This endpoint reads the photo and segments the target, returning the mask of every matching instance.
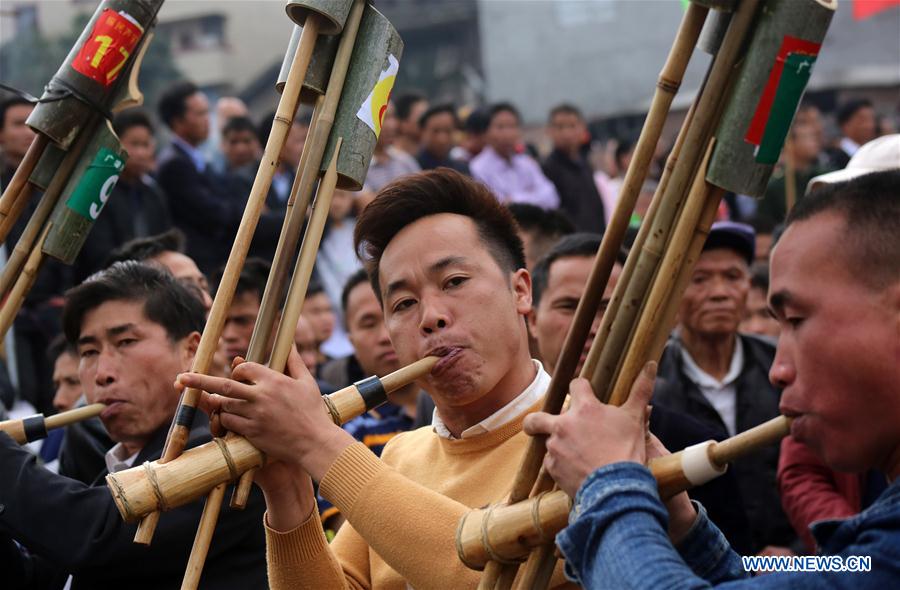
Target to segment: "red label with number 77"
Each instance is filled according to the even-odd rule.
[[[72,67],[78,72],[107,87],[115,81],[142,36],[143,29],[124,15],[107,8],[96,22],[90,35],[72,63]]]

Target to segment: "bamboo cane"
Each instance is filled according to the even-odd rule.
[[[20,164],[16,170],[9,184],[0,197],[0,242],[5,241],[6,237],[26,206],[31,193],[28,180],[45,149],[49,141],[45,134],[37,133]]]
[[[672,101],[678,89],[709,9],[692,3],[685,14],[667,59],[661,71],[648,115],[623,184],[619,201],[605,233],[585,290],[568,333],[549,387],[543,410],[554,414],[559,412],[568,389],[568,384],[576,369],[583,344],[587,337],[629,223],[632,211],[644,181]],[[545,453],[543,437],[534,437],[528,445],[510,495],[510,502],[519,501],[527,497],[535,480]],[[515,568],[502,568],[497,564],[491,564],[486,568],[479,588],[493,589],[497,584],[501,569],[509,570]]]
[[[197,531],[181,588],[183,590],[189,590],[196,589],[199,583],[204,563],[207,556],[227,485],[225,482],[216,486],[207,497],[201,516],[200,524]]]
[[[509,561],[519,560],[535,547],[543,545],[567,525],[571,504],[570,498],[562,490],[555,490],[515,504],[472,510],[461,519],[456,536],[456,548],[461,561],[471,569],[479,569],[495,555]],[[780,416],[721,442],[711,441],[650,461],[648,467],[657,481],[660,498],[665,501],[724,472],[728,464],[779,440],[789,433],[790,419]],[[705,478],[690,480],[695,475],[705,475]]]
[[[321,165],[346,77],[365,5],[364,0],[357,0],[353,5],[345,23],[324,97],[320,105],[317,99],[316,111],[301,158],[299,180],[295,179],[296,193],[292,190],[292,196],[297,199],[286,213],[272,266],[262,298],[258,320],[259,330],[255,329],[251,341],[251,349],[258,340],[267,345],[271,338],[271,332],[281,301],[281,297],[290,267],[290,259],[294,255],[316,182],[319,177]]]
[[[176,459],[169,462],[153,461],[108,475],[106,480],[122,518],[127,522],[135,522],[156,511],[173,509],[194,501],[208,493],[217,485],[235,480],[243,473],[264,463],[264,454],[252,446],[248,440],[240,435],[217,439],[186,451]],[[438,357],[428,356],[382,377],[371,377],[363,381],[322,397],[323,409],[336,425],[340,425],[383,403],[389,394],[427,375],[438,361]]]
[[[0,274],[0,300],[5,297],[15,282],[47,220],[53,211],[60,196],[70,178],[72,172],[92,137],[96,115],[85,127],[70,150],[62,160],[57,170],[43,195],[18,241],[8,258],[7,263]],[[13,223],[11,218],[6,219],[10,227]]]
[[[42,414],[36,414],[28,417],[0,422],[0,432],[5,432],[19,444],[23,444],[46,438],[48,431],[98,416],[106,406],[100,403],[96,403],[59,413],[45,418]]]
[[[195,357],[193,370],[202,373],[208,372],[224,326],[225,317],[230,306],[240,271],[243,265],[275,171],[279,157],[296,110],[301,85],[306,73],[318,33],[319,17],[311,16],[307,21],[295,54],[286,86],[280,99],[272,129],[264,151],[264,155],[255,179],[211,310]],[[183,394],[176,418],[169,432],[161,461],[170,461],[179,455],[185,446],[200,394],[200,390],[188,389]],[[158,522],[158,512],[143,521],[139,526],[134,539],[136,543],[149,544]]]
[[[0,335],[5,335],[13,324],[18,313],[24,303],[26,296],[36,280],[39,270],[45,259],[41,248],[49,230],[49,224],[44,229],[37,243],[31,252],[15,283],[0,308]]]

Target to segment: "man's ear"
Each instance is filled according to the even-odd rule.
[[[512,274],[511,284],[515,298],[517,312],[521,315],[526,316],[532,309],[532,299],[531,295],[532,281],[529,271],[525,269],[519,269]]]
[[[193,364],[194,358],[197,352],[201,338],[201,333],[194,331],[181,340],[182,352],[182,362],[185,371],[190,370]]]

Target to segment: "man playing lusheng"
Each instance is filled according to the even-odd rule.
[[[79,376],[88,402],[107,404],[100,417],[115,445],[105,455],[107,470],[113,472],[160,458],[168,428],[178,405],[178,392],[171,386],[177,374],[190,367],[203,329],[205,311],[199,299],[168,273],[134,261],[115,264],[69,291],[62,319],[68,341],[76,346],[80,357]],[[73,575],[72,589],[104,588],[155,589],[177,587],[183,576],[203,504],[197,501],[164,514],[151,547],[133,544],[135,526],[122,521],[101,474],[91,486],[38,467],[32,455],[4,434],[0,436],[0,521],[0,554],[11,555],[9,539],[16,540],[31,553],[20,560],[3,559],[4,589],[33,573],[43,579],[57,568]],[[224,508],[217,528],[220,534],[211,546],[200,588],[245,590],[266,587],[263,557],[263,535],[257,519],[262,515],[262,498],[254,491],[244,512]],[[208,442],[211,437],[205,417],[198,417],[190,432],[188,447]]]
[[[451,170],[443,169],[406,177],[386,187],[358,218],[355,242],[364,248],[375,292],[382,301],[385,322],[402,366],[430,354],[442,357],[430,375],[416,383],[431,394],[437,408],[432,427],[399,434],[385,446],[381,459],[328,420],[316,387],[296,355],[289,360],[289,377],[248,362],[234,369],[233,381],[192,374],[181,375],[181,384],[228,396],[211,395],[208,406],[222,411],[222,426],[244,435],[276,461],[259,472],[256,480],[266,493],[270,582],[273,588],[474,588],[481,574],[466,568],[455,554],[455,531],[460,518],[471,508],[502,501],[511,484],[528,439],[520,430],[525,413],[538,409],[550,377],[529,355],[525,318],[531,307],[531,283],[513,220],[487,188]],[[320,493],[341,510],[348,520],[329,547],[319,522],[310,478],[320,482]],[[560,570],[555,572],[554,584],[563,582]]]
[[[854,556],[871,557],[871,571],[780,572],[749,579],[740,559],[700,509],[698,514],[682,492],[664,507],[658,498],[656,483],[644,465],[647,454],[643,415],[652,390],[653,366],[648,365],[623,408],[615,408],[597,403],[586,381],[572,382],[573,408],[561,417],[537,414],[526,419],[527,432],[550,434],[545,465],[559,485],[576,499],[575,518],[557,539],[573,576],[587,588],[652,588],[881,589],[900,586],[900,289],[900,171],[868,175],[809,195],[794,208],[772,256],[769,304],[782,329],[769,379],[783,390],[780,407],[783,414],[793,418],[792,435],[812,448],[832,469],[855,472],[877,468],[893,482],[868,509],[848,519],[819,521],[811,527],[821,554],[839,557],[852,568]],[[666,526],[676,542],[673,547],[666,535]]]

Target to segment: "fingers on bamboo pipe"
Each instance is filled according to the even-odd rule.
[[[204,564],[208,553],[225,492],[226,484],[220,484],[214,488],[207,498],[203,511],[181,587],[181,590],[194,590],[198,587]]]

